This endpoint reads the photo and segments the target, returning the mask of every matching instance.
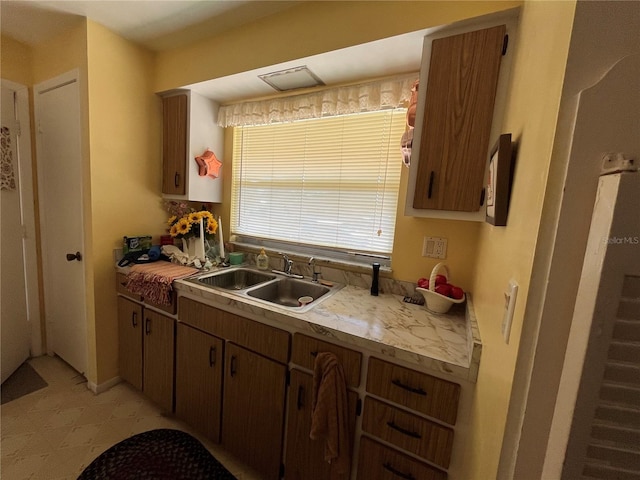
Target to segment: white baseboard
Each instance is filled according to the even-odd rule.
[[[100,384],[99,385],[89,381],[87,383],[87,388],[95,394],[97,395],[106,391],[117,384],[123,380],[118,376],[117,376],[109,380]]]

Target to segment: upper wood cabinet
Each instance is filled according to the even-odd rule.
[[[165,198],[170,198],[193,201],[218,203],[222,201],[222,166],[218,178],[207,176],[200,176],[195,157],[203,154],[207,148],[211,149],[222,162],[223,148],[223,129],[217,125],[218,104],[213,101],[189,90],[179,90],[162,94],[163,112],[163,172],[162,193]]]
[[[499,84],[508,74],[508,65],[505,73],[505,54],[507,42],[507,27],[507,22],[481,29],[468,27],[457,31],[455,35],[439,33],[439,38],[425,37],[418,108],[414,135],[410,177],[405,213],[409,215],[469,220],[485,220],[484,192],[491,136],[499,134],[502,99],[498,110],[494,111]],[[506,94],[502,91],[500,99]]]

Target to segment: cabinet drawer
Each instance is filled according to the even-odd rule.
[[[181,297],[179,304],[179,321],[211,334],[243,346],[252,351],[270,358],[284,364],[289,362],[290,334],[283,330],[232,314],[187,298]]]
[[[365,401],[365,406],[362,426],[363,430],[377,437],[395,445],[402,449],[422,457],[444,468],[448,468],[450,460],[454,433],[452,429],[435,423],[374,399],[367,397]]]
[[[125,274],[116,271],[116,292],[138,301],[142,300],[141,296],[133,293],[126,288],[127,282],[127,278]]]
[[[301,334],[296,333],[293,338],[292,357],[292,362],[313,371],[316,354],[320,352],[330,352],[336,355],[343,367],[345,374],[347,385],[353,387],[358,387],[360,383],[360,377],[362,354],[359,352]]]
[[[416,411],[454,425],[456,421],[460,390],[460,385],[410,369],[398,366],[372,357],[369,362],[369,367],[367,379],[367,392],[387,399]]]
[[[358,472],[357,480],[396,480],[400,479],[413,480],[447,480],[447,474],[425,463],[419,461],[385,446],[373,440],[363,436],[360,443],[360,450]]]

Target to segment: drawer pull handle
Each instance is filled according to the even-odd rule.
[[[429,178],[428,190],[428,194],[427,198],[430,199],[431,199],[433,191],[433,186],[435,174],[435,172],[431,170]]]
[[[180,175],[177,171],[174,176],[174,185],[175,187],[179,187],[180,185]]]
[[[138,323],[137,320],[137,312],[132,312],[132,327],[135,328],[136,328]]]
[[[410,473],[405,473],[398,470],[388,463],[384,463],[383,466],[385,469],[392,473],[392,474],[407,480],[415,480],[415,477]]]
[[[145,333],[146,335],[150,335],[151,333],[151,322],[149,318],[146,318],[145,321]]]
[[[304,396],[304,388],[301,384],[298,388],[297,395],[297,403],[296,401],[297,406],[297,410],[301,410],[304,406],[303,398]]]
[[[236,372],[236,356],[231,356],[230,365],[230,376],[233,377],[235,376]]]
[[[414,431],[409,430],[399,426],[392,421],[388,421],[387,424],[389,427],[394,429],[405,435],[409,436],[413,438],[420,439],[421,437],[422,436],[418,433]]]
[[[312,357],[316,357],[318,354],[318,352],[316,351],[311,351],[310,354]]]
[[[426,396],[428,393],[421,388],[417,388],[413,387],[403,384],[400,380],[395,379],[391,381],[394,385],[411,392],[419,395]]]
[[[211,346],[209,352],[209,361],[210,367],[213,367],[215,365],[216,361],[215,356],[216,358],[216,348],[215,346]]]

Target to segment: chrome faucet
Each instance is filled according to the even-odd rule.
[[[315,258],[311,257],[309,260],[308,264],[311,266],[312,270],[312,282],[318,283],[317,282],[319,281],[319,277],[321,273],[321,272],[315,270]]]
[[[283,272],[287,275],[291,275],[292,268],[293,264],[293,261],[288,258],[287,254],[282,253],[283,258],[284,262],[283,267]]]

